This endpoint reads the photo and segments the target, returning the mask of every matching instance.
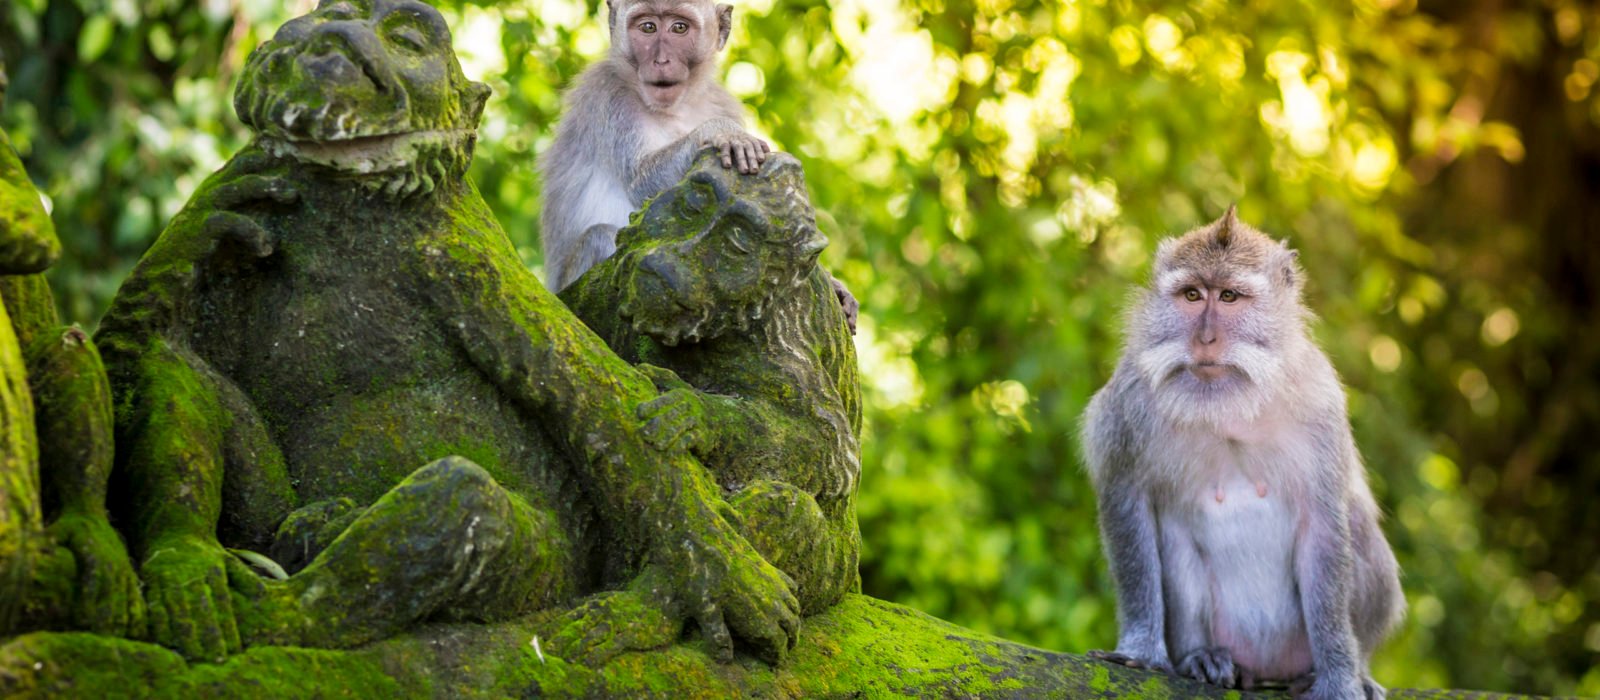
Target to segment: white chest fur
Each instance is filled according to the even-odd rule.
[[[642,129],[641,149],[643,154],[648,154],[656,151],[683,137],[700,125],[717,115],[716,110],[702,101],[683,99],[672,110],[662,111],[646,111],[647,128]]]
[[[1295,478],[1310,450],[1300,431],[1284,417],[1270,414],[1248,425],[1205,426],[1174,433],[1163,444],[1151,446],[1168,468],[1162,471],[1166,494],[1157,516],[1163,534],[1162,557],[1168,603],[1194,612],[1169,618],[1175,660],[1198,646],[1227,646],[1237,664],[1252,671],[1259,678],[1291,678],[1309,669],[1310,657],[1295,576],[1295,546],[1304,508]]]

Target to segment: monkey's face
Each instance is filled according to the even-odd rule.
[[[433,133],[444,139],[475,128],[488,87],[465,81],[454,56],[448,27],[436,9],[415,0],[323,0],[314,12],[285,23],[273,38],[252,52],[234,100],[240,119],[264,136],[291,143],[353,143],[401,134]]]
[[[1298,281],[1292,251],[1242,224],[1227,218],[1163,245],[1158,255],[1154,283],[1139,306],[1133,331],[1141,349],[1135,361],[1151,386],[1190,405],[1232,412],[1238,418],[1253,418],[1268,390],[1275,389],[1284,372],[1283,356],[1288,342],[1302,333]],[[1226,236],[1219,233],[1223,226],[1231,227]]]
[[[613,28],[613,42],[621,32],[623,54],[635,71],[641,97],[649,108],[656,110],[669,109],[675,105],[701,72],[701,67],[710,64],[726,35],[720,28],[724,14],[731,18],[731,8],[724,10],[705,0],[643,0],[623,6],[622,15],[612,20],[622,24]]]
[[[722,169],[715,152],[707,152],[685,181],[659,195],[618,237],[618,269],[623,271],[621,315],[637,330],[668,346],[714,338],[730,330],[745,330],[768,309],[774,296],[792,293],[812,271],[827,240],[817,229],[798,161],[785,154],[774,154],[755,177]]]

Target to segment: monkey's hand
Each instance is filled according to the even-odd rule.
[[[48,529],[55,542],[72,554],[76,567],[76,578],[73,583],[76,593],[72,615],[75,627],[113,636],[143,637],[145,633],[145,603],[139,582],[122,541],[103,513],[99,514],[64,511]]]
[[[659,450],[670,451],[686,450],[701,455],[713,444],[707,424],[707,410],[704,399],[699,393],[670,370],[642,363],[637,369],[651,378],[662,395],[640,404],[637,409],[637,416],[643,423],[642,431],[646,440]]]
[[[1168,673],[1172,672],[1171,664],[1165,652],[1143,652],[1125,651],[1120,648],[1116,651],[1091,650],[1087,655],[1092,659],[1118,664],[1131,668],[1137,668],[1148,669]]]
[[[859,311],[859,302],[840,280],[833,278],[831,279],[833,290],[842,308],[852,335],[856,334]]]
[[[228,582],[227,561],[232,557],[213,539],[178,534],[152,542],[140,573],[147,586],[146,599],[150,634],[155,642],[176,650],[191,660],[219,661],[242,647],[233,608]]]
[[[770,147],[766,142],[751,135],[735,122],[721,118],[710,120],[697,129],[698,145],[702,147],[713,147],[719,151],[723,168],[734,168],[745,174],[757,173],[771,151]]]

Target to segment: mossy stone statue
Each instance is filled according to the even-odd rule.
[[[259,137],[202,185],[125,281],[98,333],[117,403],[117,470],[126,498],[121,507],[146,589],[151,637],[195,659],[218,659],[249,645],[347,647],[387,637],[426,619],[494,621],[557,605],[600,589],[629,587],[660,592],[669,620],[695,619],[723,649],[737,636],[774,661],[786,653],[797,632],[800,606],[787,579],[739,535],[713,477],[684,450],[660,450],[646,440],[634,410],[659,394],[650,380],[617,356],[529,273],[465,174],[487,88],[463,78],[441,15],[410,0],[326,3],[285,25],[250,57],[236,94],[236,110]]]
[[[61,254],[49,215],[4,132],[0,132],[0,327],[0,635],[36,629],[83,629],[115,635],[137,635],[143,632],[143,600],[124,545],[110,523],[104,504],[112,461],[111,402],[105,374],[95,347],[80,329],[60,326],[51,292],[42,274]],[[6,81],[4,62],[0,59],[0,104],[3,108]]]
[[[854,510],[859,469],[860,392],[852,337],[828,275],[816,262],[827,241],[816,226],[800,164],[790,154],[775,154],[754,177],[720,167],[714,151],[704,153],[682,183],[661,193],[618,234],[618,251],[563,291],[561,297],[624,358],[652,376],[663,396],[640,407],[646,437],[663,450],[687,447],[713,472],[732,504],[730,517],[764,557],[794,579],[804,613],[813,614],[831,606],[856,585],[860,538]]]

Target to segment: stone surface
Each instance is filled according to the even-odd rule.
[[[84,629],[118,635],[143,633],[143,603],[123,542],[109,522],[104,500],[112,463],[111,404],[106,378],[97,350],[80,329],[60,326],[50,289],[41,272],[58,258],[61,249],[42,201],[5,134],[0,132],[0,345],[0,635],[33,629]],[[5,83],[4,66],[0,62],[0,104]]]
[[[553,629],[553,619],[537,615],[492,625],[432,624],[407,635],[346,652],[261,646],[219,664],[187,663],[178,654],[150,644],[84,634],[38,633],[0,644],[0,696],[23,698],[182,697],[233,698],[367,697],[732,698],[860,698],[895,697],[968,698],[1285,698],[1284,692],[1246,693],[1025,646],[968,630],[903,607],[855,594],[829,610],[807,619],[798,646],[780,669],[743,654],[727,665],[713,660],[705,644],[694,639],[660,651],[625,653],[596,670],[565,661],[532,641]],[[1474,692],[1390,690],[1391,699],[1529,697]]]
[[[776,661],[791,647],[801,608],[787,579],[745,540],[712,476],[684,448],[660,449],[645,439],[635,408],[659,395],[651,380],[619,358],[531,275],[465,174],[487,88],[463,78],[439,13],[414,1],[380,0],[370,3],[328,3],[286,24],[246,62],[235,105],[258,139],[203,183],[126,280],[98,332],[116,402],[118,503],[146,588],[151,638],[196,659],[219,659],[254,644],[348,647],[391,636],[425,619],[497,621],[605,589],[648,593],[670,623],[694,619],[725,649],[738,637]],[[640,630],[639,643],[664,644],[665,623]]]

